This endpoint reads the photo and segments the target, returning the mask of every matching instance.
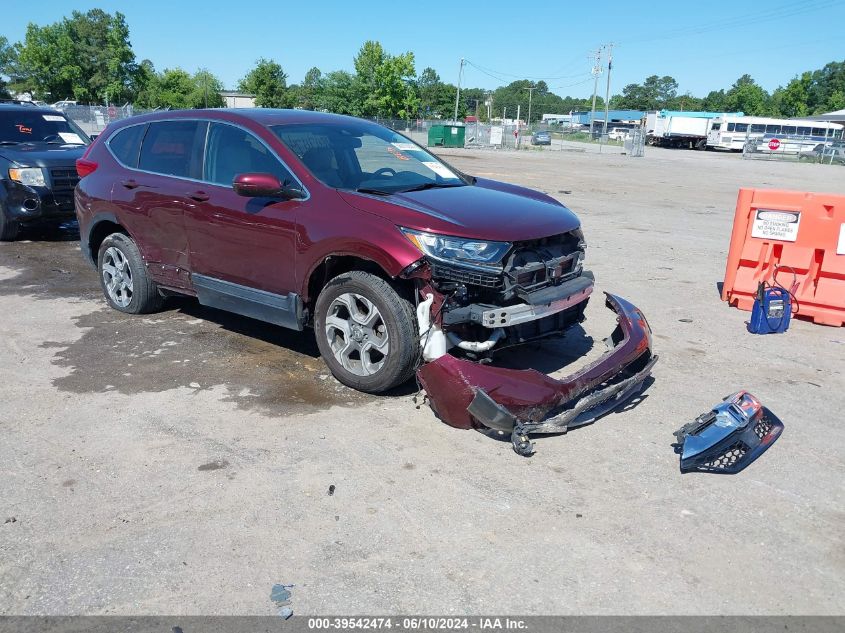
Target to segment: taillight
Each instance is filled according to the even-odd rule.
[[[78,174],[81,179],[92,173],[98,168],[98,163],[93,161],[88,160],[84,157],[76,160],[76,169]]]
[[[96,140],[88,145],[82,157],[76,160],[76,169],[80,179],[94,172],[98,167],[98,163],[94,161],[88,160],[88,156],[96,143]]]

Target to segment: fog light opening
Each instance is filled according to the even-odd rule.
[[[24,209],[28,211],[34,211],[39,207],[40,203],[37,198],[28,198],[24,200],[23,205]]]

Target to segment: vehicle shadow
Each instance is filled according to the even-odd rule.
[[[533,369],[546,374],[553,373],[560,370],[587,355],[593,348],[595,344],[593,337],[588,335],[580,324],[571,328],[561,337],[550,339],[546,339],[502,350],[495,354],[493,361],[495,366],[511,369]]]
[[[190,317],[214,323],[229,332],[242,335],[314,359],[319,359],[321,355],[312,329],[308,328],[300,332],[247,317],[201,305],[193,297],[168,297],[165,310],[173,310]],[[421,388],[414,377],[379,396],[392,398],[409,396],[418,392]],[[330,373],[329,367],[325,365],[325,372]]]
[[[79,241],[80,237],[78,224],[76,220],[68,220],[70,221],[60,223],[52,222],[42,222],[22,225],[16,241],[49,242],[62,242]]]
[[[189,297],[171,297],[167,299],[166,309],[174,310],[191,317],[214,323],[227,331],[245,336],[313,358],[318,358],[320,354],[312,331],[308,329],[301,332],[225,311],[201,305],[196,299]]]

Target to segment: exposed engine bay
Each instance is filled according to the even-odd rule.
[[[515,345],[561,335],[584,320],[584,312],[594,286],[593,274],[582,269],[585,246],[580,228],[570,232],[541,239],[514,243],[502,261],[501,269],[464,266],[426,258],[406,276],[416,279],[420,298],[416,308],[424,363],[416,373],[436,414],[451,426],[510,434],[515,452],[527,456],[534,452],[528,436],[540,433],[565,433],[568,429],[593,422],[634,397],[642,388],[658,358],[651,353],[651,330],[640,310],[620,297],[607,294],[607,306],[617,314],[617,328],[607,340],[608,352],[573,375],[558,380],[534,370],[514,370],[494,366],[492,354]]]
[[[423,272],[428,279],[420,286],[421,301],[417,306],[424,360],[433,360],[448,351],[474,359],[484,358],[492,351],[564,333],[568,328],[583,321],[587,301],[593,289],[593,275],[582,268],[585,246],[580,230],[545,238],[515,243],[498,270],[478,266],[472,267],[432,260],[427,261]]]

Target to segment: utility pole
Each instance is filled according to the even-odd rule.
[[[531,128],[531,120],[532,100],[533,90],[537,87],[533,85],[528,88],[529,94],[529,102],[528,115],[527,124],[530,131]]]
[[[458,80],[457,85],[456,98],[454,112],[454,122],[457,123],[458,119],[458,109],[461,87],[462,72],[465,62],[464,58],[461,58],[460,62]]]
[[[594,64],[591,72],[594,76],[594,88],[592,100],[592,106],[590,122],[590,136],[592,140],[596,107],[597,87],[598,78],[601,73],[600,61],[601,55],[601,47],[594,53]]]
[[[515,148],[518,149],[520,140],[520,122],[521,104],[518,104],[517,107],[516,131],[515,144]]]
[[[609,106],[611,74],[612,64],[612,55],[614,44],[612,41],[608,46],[608,71],[606,87],[605,106],[605,114],[603,128],[603,136],[607,133]]]

